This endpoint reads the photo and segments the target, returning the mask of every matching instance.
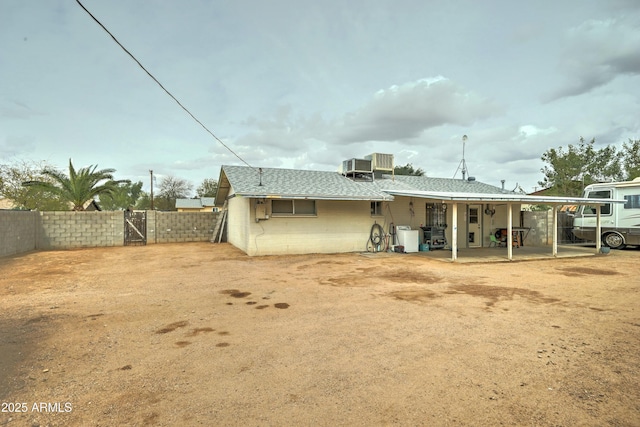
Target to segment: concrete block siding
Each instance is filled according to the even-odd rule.
[[[75,212],[58,211],[54,212],[39,212],[40,218],[36,244],[37,249],[49,250],[88,247],[122,246],[124,237],[124,217],[122,211],[113,211],[101,212],[97,211],[87,212]]]
[[[14,211],[0,211],[0,256],[5,256],[23,252],[31,251],[36,249],[36,225],[38,217],[38,212]]]
[[[123,246],[124,242],[124,211],[114,211],[70,212],[66,211],[44,212],[14,211],[0,211],[0,257],[35,250],[46,250],[94,247]],[[218,213],[211,212],[167,212],[147,211],[147,244],[160,243],[206,241],[211,239]]]
[[[210,241],[217,217],[217,213],[209,212],[156,212],[155,219],[155,239],[156,243],[188,242],[200,241]],[[152,226],[148,223],[148,229]],[[148,234],[148,241],[151,239]]]

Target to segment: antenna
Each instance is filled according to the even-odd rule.
[[[467,135],[463,135],[462,140],[463,144],[462,159],[459,165],[454,174],[453,179],[456,175],[459,169],[462,171],[462,179],[465,180],[468,172],[465,159],[465,148],[466,142],[468,138]]]

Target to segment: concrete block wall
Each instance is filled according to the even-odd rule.
[[[36,223],[38,220],[38,213],[26,211],[0,211],[0,257],[31,251],[36,249]]]
[[[147,230],[154,229],[155,241],[157,243],[192,242],[199,241],[210,241],[212,237],[214,227],[217,220],[218,213],[210,212],[163,212],[159,211],[155,213],[155,223],[153,227],[148,218]],[[149,244],[151,237],[148,230],[148,235],[147,239]]]
[[[90,247],[122,246],[124,241],[124,213],[120,211],[104,211],[78,212],[57,211],[53,212],[39,212],[40,217],[36,248],[45,250]]]
[[[158,211],[152,210],[146,210],[146,218],[147,222],[146,229],[147,240],[147,244],[153,244],[157,243],[156,234],[156,215]]]
[[[94,247],[123,246],[124,242],[124,212],[120,211],[87,212],[51,211],[44,212],[14,211],[0,211],[0,256],[6,256],[34,250],[46,250]],[[219,214],[212,212],[169,212],[147,211],[147,244],[178,242],[210,241]]]

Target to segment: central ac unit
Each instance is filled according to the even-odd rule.
[[[357,159],[353,158],[348,160],[343,161],[342,171],[344,174],[353,173],[372,173],[372,164],[371,160],[363,159]]]

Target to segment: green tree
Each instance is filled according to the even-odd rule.
[[[205,179],[196,190],[197,197],[215,197],[217,191],[218,185],[217,180],[213,179]]]
[[[82,211],[86,202],[100,195],[112,193],[117,188],[118,184],[128,182],[127,180],[113,180],[113,173],[116,169],[108,169],[96,170],[97,166],[90,165],[89,167],[82,168],[76,171],[70,158],[69,163],[69,174],[50,168],[45,168],[41,173],[49,178],[53,181],[34,180],[24,182],[23,185],[49,192],[58,196],[60,199],[72,204],[75,211]]]
[[[135,205],[135,209],[142,210],[147,210],[151,209],[151,201],[150,194],[144,191],[142,191]]]
[[[121,183],[110,193],[106,193],[100,196],[100,205],[103,210],[125,210],[130,207],[135,207],[141,195],[143,184],[141,180],[136,183],[129,182]]]
[[[42,174],[43,168],[53,168],[44,162],[19,161],[11,164],[0,165],[0,196],[10,200],[20,209],[27,210],[39,210],[43,211],[62,210],[67,208],[65,202],[58,197],[58,195],[45,190],[32,187],[27,187],[23,186],[23,182],[37,180],[42,181],[53,182],[50,178]]]
[[[624,169],[626,175],[625,180],[632,180],[635,178],[640,177],[640,140],[633,140],[629,139],[628,143],[623,143],[623,149],[622,160]]]
[[[395,166],[394,171],[395,175],[405,175],[424,176],[425,173],[423,169],[419,168],[415,169],[411,163],[407,163],[406,165],[402,166]]]
[[[547,164],[541,170],[545,177],[538,183],[549,190],[549,195],[580,196],[585,186],[596,182],[611,181],[618,181],[622,179],[623,175],[621,164],[621,153],[613,146],[609,146],[598,149],[594,148],[595,138],[588,142],[581,137],[578,145],[569,144],[566,151],[562,147],[549,149],[540,158]]]

